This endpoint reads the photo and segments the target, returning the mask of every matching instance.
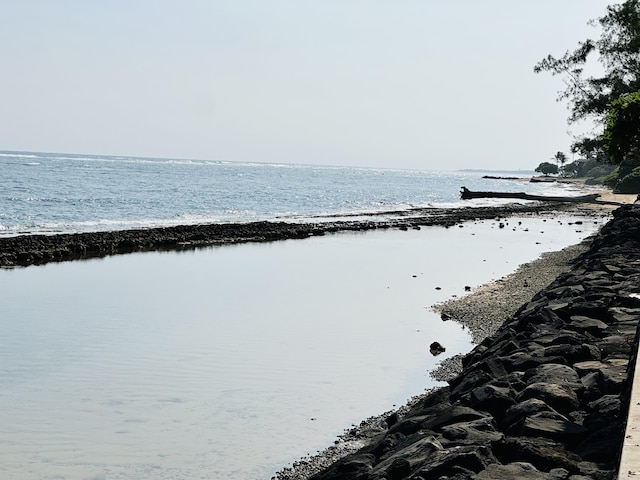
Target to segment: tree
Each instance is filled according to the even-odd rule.
[[[535,172],[543,173],[546,177],[547,176],[551,174],[557,174],[559,170],[557,165],[549,162],[542,162],[535,170]]]
[[[534,67],[535,72],[549,71],[554,75],[562,75],[567,87],[559,93],[558,100],[569,100],[569,123],[585,119],[592,119],[603,128],[612,103],[623,96],[640,90],[640,0],[628,0],[623,3],[607,6],[606,15],[596,20],[603,29],[599,40],[588,39],[579,43],[575,51],[568,51],[560,58],[549,55]],[[601,151],[603,143],[597,134],[595,138],[584,138],[575,143],[574,147],[588,153]],[[593,53],[597,54],[604,73],[600,76],[585,76],[584,69]]]
[[[567,164],[562,167],[562,176],[565,177],[571,178],[576,177],[579,175],[580,170],[580,166],[577,162],[573,162],[568,164]]]
[[[556,161],[556,165],[557,163],[561,168],[567,161],[567,156],[563,152],[559,151],[551,158]]]
[[[614,162],[619,164],[626,160],[633,164],[640,165],[640,91],[623,95],[612,102],[611,107],[606,118],[605,128],[603,134],[604,145]]]
[[[559,171],[562,176],[567,176],[567,173],[565,169],[565,163],[566,163],[568,159],[567,155],[560,151],[559,151],[550,159],[555,161],[559,168]]]

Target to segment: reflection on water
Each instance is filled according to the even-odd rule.
[[[453,295],[463,295],[465,285],[475,286],[507,273],[542,252],[575,243],[596,227],[590,220],[577,233],[574,226],[525,218],[515,231],[488,221],[459,228],[338,234],[304,240],[214,248],[185,253],[147,253],[0,272],[0,288],[3,293],[0,347],[0,479],[191,479],[195,478],[266,479],[285,464],[325,446],[347,426],[399,404],[433,384],[426,373],[442,359],[470,349],[468,337],[454,322],[442,322],[428,307]],[[435,359],[428,350],[435,340],[447,350]]]

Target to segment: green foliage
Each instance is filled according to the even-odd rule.
[[[621,193],[640,193],[640,167],[637,167],[631,171],[631,172],[620,179],[618,183],[615,187],[615,191]]]
[[[599,164],[588,170],[584,170],[583,176],[588,177],[599,179],[617,171],[616,167],[610,164]]]
[[[626,157],[638,157],[640,153],[640,91],[628,94],[624,94],[612,102],[611,107],[607,115],[606,123],[603,138],[605,142],[605,146],[614,162],[619,163],[623,162]]]
[[[630,174],[636,167],[640,166],[640,162],[636,159],[632,157],[626,157],[620,164],[617,171],[620,179]]]
[[[536,73],[544,71],[564,77],[567,86],[564,91],[559,92],[558,100],[568,100],[570,112],[569,121],[573,122],[579,120],[589,118],[604,126],[613,101],[623,96],[640,90],[640,0],[628,0],[622,3],[608,6],[605,15],[597,20],[601,27],[601,37],[597,40],[588,39],[579,43],[575,50],[566,52],[562,57],[558,58],[548,55],[533,68]],[[602,152],[602,139],[594,138],[583,138],[574,144],[575,150],[584,153]],[[599,76],[586,76],[584,70],[592,53],[596,55],[603,68],[603,74]]]
[[[602,162],[595,159],[585,160],[581,160],[567,164],[561,170],[564,177],[580,177],[585,179],[585,183],[593,185],[597,184],[614,185],[617,181],[617,167],[609,163]],[[610,175],[616,176],[613,180],[607,180]]]
[[[595,137],[583,137],[578,139],[572,144],[571,149],[572,153],[577,153],[583,157],[590,158],[595,158],[600,161],[608,161],[609,157],[605,153],[604,144],[604,140],[600,135]]]
[[[612,188],[617,192],[622,193],[640,193],[640,160],[628,157],[627,156],[610,174],[600,177],[600,183],[601,183]]]
[[[586,173],[599,166],[601,164],[597,160],[592,158],[587,160],[583,163],[581,167],[581,172],[582,170],[584,176]]]
[[[618,177],[618,170],[617,168],[607,175],[603,176],[599,178],[594,178],[592,182],[584,182],[588,184],[596,183],[600,183],[606,186],[613,188],[615,187],[619,180]]]
[[[543,162],[539,164],[539,165],[535,170],[535,172],[543,173],[546,177],[547,176],[551,174],[557,174],[559,170],[557,165],[554,164],[549,162]]]
[[[568,178],[573,178],[578,176],[580,170],[580,166],[576,162],[572,162],[561,167],[561,176]]]

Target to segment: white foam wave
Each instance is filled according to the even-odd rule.
[[[23,158],[42,158],[41,156],[33,154],[19,153],[4,152],[0,152],[0,157],[4,157]]]

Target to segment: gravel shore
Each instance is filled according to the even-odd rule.
[[[434,306],[434,310],[440,313],[444,320],[454,320],[468,328],[474,343],[478,343],[488,336],[494,333],[501,324],[515,313],[521,305],[527,302],[540,290],[552,282],[557,276],[570,268],[574,259],[588,250],[590,238],[581,243],[558,251],[545,253],[538,259],[521,266],[513,273],[496,281],[478,288],[475,292],[467,296],[451,299],[439,305]]]
[[[591,239],[589,238],[579,244],[568,247],[559,251],[545,253],[538,259],[520,266],[514,273],[479,288],[473,293],[467,296],[451,299],[441,304],[436,305],[432,308],[440,315],[444,321],[456,321],[469,331],[474,343],[478,343],[492,334],[525,303],[531,299],[536,293],[548,285],[562,273],[569,270],[574,260],[588,250]],[[447,381],[462,371],[461,354],[444,360],[429,376],[438,381]]]

